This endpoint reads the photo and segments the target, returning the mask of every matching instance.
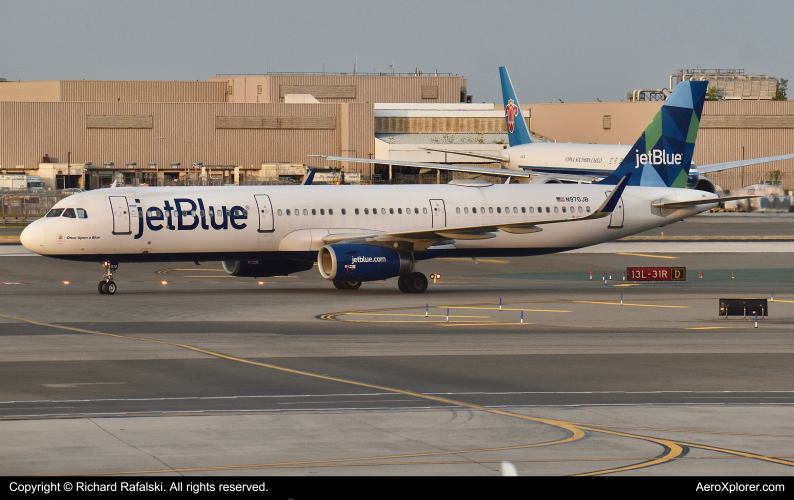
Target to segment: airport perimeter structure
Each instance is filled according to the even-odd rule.
[[[455,75],[422,75],[418,72],[414,75],[347,75],[315,74],[220,76],[201,82],[137,81],[86,81],[0,82],[0,172],[41,175],[48,187],[101,187],[120,177],[130,183],[169,179],[178,183],[187,174],[218,178],[219,182],[236,183],[261,175],[265,165],[289,164],[325,167],[327,163],[309,154],[380,158],[388,148],[378,148],[379,140],[413,134],[436,145],[499,151],[502,140],[490,136],[506,131],[500,104],[487,109],[472,103],[465,78]],[[794,142],[794,101],[737,100],[706,103],[693,161],[703,164],[791,153]],[[633,143],[658,110],[660,102],[599,102],[595,103],[522,104],[533,132],[557,142]],[[779,171],[784,189],[794,189],[794,159],[711,174],[709,178],[728,190],[769,179],[771,171]],[[365,181],[388,172],[387,166],[341,163],[346,172],[358,172]],[[444,161],[424,155],[422,161]]]

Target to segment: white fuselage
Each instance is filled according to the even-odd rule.
[[[45,217],[31,224],[22,234],[22,244],[33,252],[52,257],[91,261],[147,261],[212,260],[279,257],[314,259],[328,234],[374,232],[413,231],[583,217],[597,209],[615,186],[597,185],[559,185],[508,184],[477,187],[450,185],[166,187],[101,189],[73,195],[58,202],[53,208],[72,208],[86,217]],[[456,239],[443,248],[459,255],[529,255],[589,246],[668,224],[715,206],[700,205],[685,209],[665,210],[651,207],[651,203],[690,200],[716,196],[704,192],[681,189],[628,186],[615,212],[604,218],[541,225],[541,232],[518,235],[496,230],[494,238],[477,240]]]
[[[531,170],[536,172],[551,173],[567,173],[581,175],[605,176],[611,174],[621,163],[631,149],[630,145],[567,143],[550,143],[535,142],[508,148],[505,152],[509,160],[506,168]]]

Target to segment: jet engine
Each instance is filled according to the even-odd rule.
[[[222,261],[222,265],[226,273],[233,276],[242,277],[252,277],[256,278],[261,277],[282,276],[297,272],[309,270],[313,267],[313,262],[307,261],[281,259],[279,260],[243,261]]]
[[[318,251],[318,265],[321,275],[327,280],[351,282],[357,282],[372,281],[407,275],[414,271],[414,260],[412,255],[408,252],[380,246],[359,244],[333,244],[324,246]]]

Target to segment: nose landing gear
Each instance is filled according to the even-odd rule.
[[[101,294],[115,294],[117,288],[116,284],[113,280],[114,271],[118,271],[118,263],[108,261],[104,261],[102,264],[105,271],[104,279],[98,283],[98,292]]]

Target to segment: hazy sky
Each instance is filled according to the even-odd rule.
[[[417,67],[427,73],[434,71],[464,75],[475,102],[501,102],[497,66],[507,65],[521,102],[580,102],[623,99],[631,89],[668,87],[669,75],[681,68],[744,68],[748,74],[773,74],[783,78],[794,77],[794,2],[749,0],[632,2],[560,1],[346,1],[163,0],[126,2],[82,0],[68,1],[0,0],[0,76],[12,80],[98,79],[125,80],[206,80],[215,74],[322,71],[345,72],[351,72],[357,56],[359,72],[385,71],[412,72]]]

